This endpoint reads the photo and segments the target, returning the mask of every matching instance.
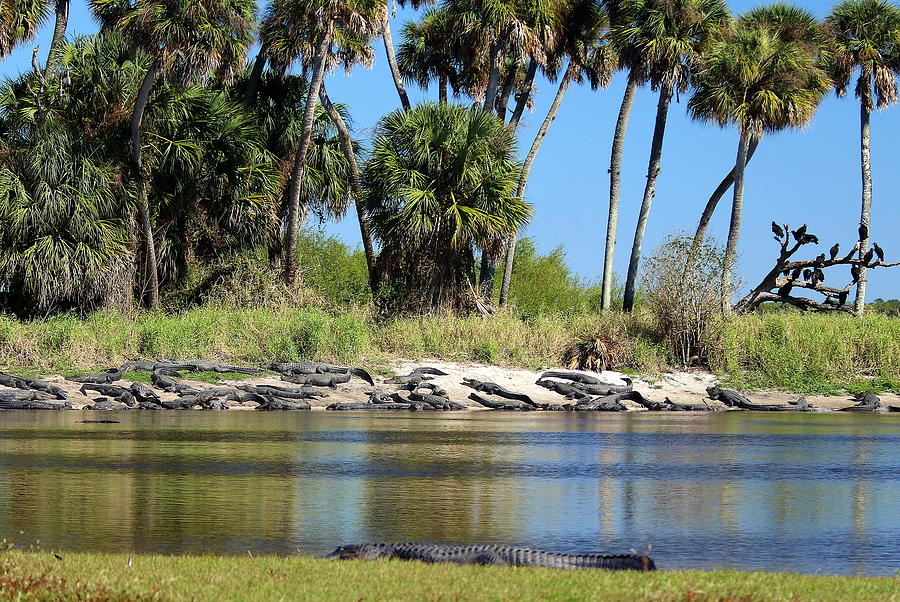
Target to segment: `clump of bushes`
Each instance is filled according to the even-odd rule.
[[[644,264],[644,288],[647,301],[646,308],[655,321],[659,339],[667,345],[673,362],[677,365],[686,366],[697,365],[706,366],[720,343],[725,315],[729,312],[733,288],[724,289],[725,282],[734,282],[734,278],[722,278],[733,268],[724,261],[724,251],[709,239],[696,246],[689,237],[669,237]]]

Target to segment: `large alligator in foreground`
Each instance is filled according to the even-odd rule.
[[[443,545],[419,543],[369,543],[370,544],[340,546],[326,557],[344,560],[352,559],[371,560],[382,558],[389,559],[416,560],[428,563],[450,563],[462,565],[483,565],[556,568],[561,569],[596,569],[650,571],[655,570],[655,563],[648,556],[633,554],[624,555],[568,554],[556,553],[520,547],[484,544],[474,545]]]

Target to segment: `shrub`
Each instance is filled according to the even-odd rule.
[[[654,318],[660,339],[668,346],[672,361],[681,365],[708,365],[712,353],[719,344],[722,331],[724,308],[731,306],[731,291],[722,290],[723,275],[729,267],[724,264],[724,251],[708,239],[694,249],[692,238],[686,237],[669,237],[646,262],[644,268],[644,287],[647,297],[647,310]]]

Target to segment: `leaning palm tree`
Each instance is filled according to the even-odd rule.
[[[142,50],[152,57],[135,100],[131,122],[132,169],[137,191],[136,203],[143,246],[143,273],[141,285],[145,306],[155,308],[159,301],[159,278],[153,228],[148,200],[148,182],[143,163],[141,129],[146,107],[156,80],[162,73],[186,81],[214,74],[228,79],[249,45],[255,5],[251,0],[199,0],[189,3],[173,3],[162,0],[148,0],[123,9],[120,0],[92,0],[92,9],[105,28],[121,31],[134,49]]]
[[[900,9],[885,0],[847,0],[834,7],[826,22],[834,38],[834,55],[832,75],[838,96],[845,95],[851,78],[857,70],[855,93],[860,105],[860,136],[862,175],[862,198],[860,218],[860,238],[859,257],[868,251],[872,193],[872,180],[870,158],[870,125],[872,109],[884,109],[898,100],[896,75],[900,69]],[[860,270],[854,310],[860,315],[864,311],[867,279],[864,265]]]
[[[559,54],[568,57],[569,62],[560,79],[556,94],[546,115],[536,134],[523,166],[516,193],[517,197],[524,198],[531,167],[546,135],[557,114],[570,83],[588,81],[592,89],[608,86],[617,63],[617,57],[606,36],[609,26],[608,14],[592,0],[576,0],[570,2],[564,19],[565,29],[555,37],[559,42]],[[516,247],[516,234],[512,234],[507,244],[504,271],[499,304],[504,307],[508,301]]]
[[[310,74],[302,124],[287,196],[287,213],[284,252],[284,279],[287,284],[294,284],[296,277],[296,253],[301,214],[300,209],[300,199],[317,102],[325,75],[330,63],[337,57],[343,62],[346,70],[350,69],[359,56],[372,57],[369,42],[382,24],[386,6],[384,0],[295,0],[284,3],[282,15],[285,20],[285,31],[292,33],[308,49],[304,54],[305,67]],[[333,46],[337,46],[342,52],[333,52]]]
[[[624,294],[623,309],[628,312],[632,309],[642,244],[660,169],[663,144],[669,105],[675,91],[686,92],[692,76],[702,63],[703,55],[720,36],[728,20],[728,11],[724,0],[625,0],[620,8],[611,36],[617,46],[634,48],[643,59],[641,65],[652,88],[659,91],[656,119],[651,147],[646,185],[635,231]]]
[[[363,171],[367,189],[366,210],[371,217],[374,234],[383,246],[376,266],[383,285],[383,302],[397,304],[392,308],[402,311],[462,311],[472,308],[476,273],[475,250],[497,246],[528,221],[531,211],[529,205],[514,195],[520,167],[515,160],[514,137],[501,121],[491,113],[446,103],[432,103],[393,112],[379,122],[371,156]]]
[[[751,140],[758,139],[763,134],[806,125],[812,118],[822,98],[830,86],[830,80],[818,63],[818,54],[804,41],[784,41],[780,35],[779,25],[752,17],[739,20],[728,35],[710,50],[706,58],[706,68],[697,76],[696,89],[688,105],[691,115],[696,119],[715,122],[722,126],[734,124],[740,132],[735,167],[733,199],[729,231],[725,252],[722,289],[723,307],[730,306],[730,273],[736,257],[744,195],[744,175]]]

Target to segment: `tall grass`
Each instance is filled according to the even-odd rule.
[[[0,316],[0,369],[20,368],[48,372],[64,372],[79,368],[116,365],[133,358],[201,358],[255,364],[276,360],[313,359],[345,363],[383,364],[390,357],[489,363],[533,369],[562,365],[566,351],[581,343],[600,340],[613,351],[614,369],[649,374],[682,367],[673,362],[669,345],[657,330],[655,320],[647,313],[580,314],[526,319],[505,313],[493,318],[434,316],[375,323],[363,310],[334,313],[313,307],[276,309],[203,307],[175,314],[149,313],[130,318],[107,310],[82,319],[65,315],[26,323]],[[900,319],[873,315],[861,319],[840,315],[813,315],[789,312],[734,317],[724,325],[721,343],[710,355],[710,368],[737,386],[754,389],[774,389],[807,393],[838,393],[841,389],[900,390]]]

